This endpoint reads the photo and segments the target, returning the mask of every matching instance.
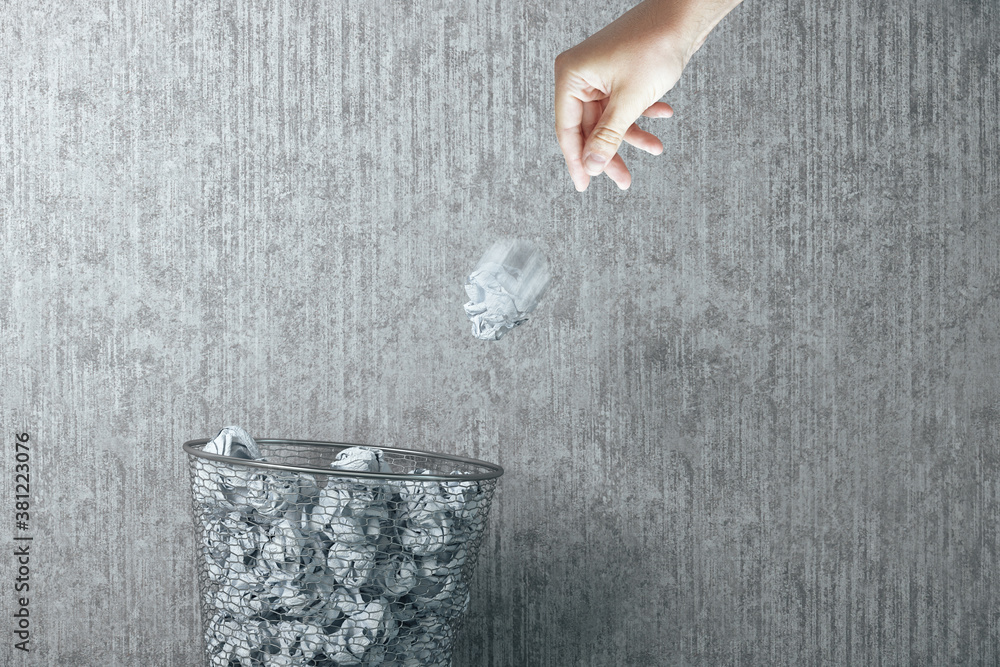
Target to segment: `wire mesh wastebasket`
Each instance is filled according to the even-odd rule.
[[[466,458],[387,447],[373,448],[353,444],[279,439],[256,440],[262,458],[253,460],[205,452],[208,438],[184,443],[190,464],[207,664],[221,667],[324,666],[449,667],[453,641],[469,602],[469,584],[496,484],[503,471],[500,466]],[[339,458],[357,451],[378,453],[378,473],[332,468]]]

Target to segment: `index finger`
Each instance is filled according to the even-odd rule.
[[[584,102],[563,86],[557,84],[556,89],[555,106],[556,132],[559,145],[563,154],[571,177],[577,190],[582,192],[587,188],[590,178],[583,166],[581,158],[585,139],[582,126],[584,110]]]

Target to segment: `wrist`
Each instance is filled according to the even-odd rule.
[[[656,27],[664,47],[675,53],[684,67],[704,43],[710,33],[723,17],[739,4],[742,0],[644,0],[640,5]]]

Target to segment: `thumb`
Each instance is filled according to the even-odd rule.
[[[587,139],[582,153],[585,170],[591,177],[601,173],[615,155],[629,128],[648,106],[637,102],[634,103],[623,95],[612,96],[600,119]]]

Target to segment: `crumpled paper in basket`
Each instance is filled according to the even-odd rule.
[[[204,452],[237,458],[260,460],[261,456],[257,443],[245,430],[237,426],[223,427],[218,436],[204,446]]]
[[[205,602],[214,613],[206,634],[212,665],[255,664],[282,666],[327,660],[337,665],[436,665],[450,649],[450,621],[466,611],[470,595],[462,574],[467,562],[466,543],[483,525],[487,499],[479,482],[456,480],[446,482],[329,477],[323,486],[312,475],[233,466],[197,459],[197,497],[203,504],[203,568],[211,587]],[[240,459],[264,460],[251,436],[237,427],[227,427],[205,447],[206,451]],[[383,473],[394,472],[379,449],[358,446],[342,450],[330,466],[337,469]],[[432,474],[425,469],[412,469],[410,475]]]

